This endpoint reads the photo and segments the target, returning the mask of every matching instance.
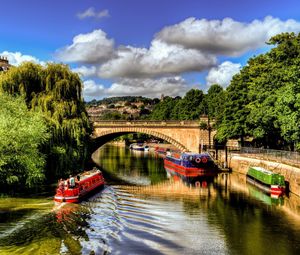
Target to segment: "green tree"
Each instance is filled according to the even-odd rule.
[[[65,175],[82,166],[83,162],[87,155],[87,146],[89,137],[91,130],[88,118],[82,98],[81,94],[82,90],[82,84],[78,75],[70,71],[67,66],[59,64],[49,64],[45,67],[32,63],[25,63],[20,66],[12,68],[7,72],[0,73],[0,90],[14,95],[21,95],[25,98],[28,108],[34,111],[41,111],[46,120],[51,137],[49,143],[43,147],[43,151],[47,156],[47,175],[52,177]]]
[[[175,99],[171,97],[165,97],[164,99],[154,106],[154,108],[150,116],[150,119],[155,120],[168,120],[172,119],[171,116],[173,110],[176,104],[179,99]]]
[[[177,115],[176,119],[181,120],[195,120],[199,119],[200,115],[204,114],[205,110],[205,106],[204,95],[203,91],[198,89],[190,89],[182,99],[178,102],[173,110],[173,114],[171,115],[175,116]]]
[[[208,118],[214,119],[217,125],[221,121],[223,114],[224,109],[225,93],[223,89],[220,85],[216,84],[212,84],[214,85],[211,85],[206,95],[205,96],[205,100],[207,109],[205,113],[210,117]]]
[[[298,129],[300,122],[300,67],[300,34],[296,35],[293,33],[285,33],[271,38],[270,43],[278,46],[270,52],[271,57],[277,64],[277,70],[273,71],[277,73],[277,82],[280,86],[273,97],[276,97],[275,108],[274,115],[278,116],[276,123],[280,131],[286,145],[293,149],[295,144],[298,151],[300,148],[300,134]]]
[[[241,70],[240,74],[235,75],[232,80],[231,83],[227,89],[226,94],[224,105],[224,109],[222,121],[218,128],[216,138],[221,142],[222,142],[230,138],[241,138],[243,144],[244,137],[247,132],[246,119],[249,113],[249,109],[246,108],[246,106],[249,102],[248,97],[248,87],[249,79],[248,68],[247,66]]]
[[[231,83],[227,89],[225,107],[221,124],[218,130],[217,136],[219,140],[223,140],[240,136],[242,142],[242,137],[249,135],[255,138],[257,145],[263,145],[266,147],[276,148],[285,144],[292,144],[299,141],[298,132],[295,127],[300,123],[298,119],[298,96],[300,72],[299,73],[300,55],[300,36],[293,33],[284,33],[270,38],[268,44],[275,45],[269,52],[250,59],[247,65],[242,69],[240,73],[234,76]]]
[[[16,98],[2,93],[0,96],[0,158],[0,183],[2,188],[10,186],[18,185],[22,187],[26,185],[28,188],[44,179],[44,174],[45,157],[39,150],[42,144],[48,140],[49,136],[46,124],[42,115],[37,112],[29,111],[22,97],[18,97]]]

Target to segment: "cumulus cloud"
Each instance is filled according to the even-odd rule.
[[[2,56],[6,57],[11,65],[16,66],[17,66],[24,62],[31,62],[38,63],[43,65],[46,64],[35,57],[30,55],[24,55],[20,52],[14,52],[2,51],[4,52],[0,53],[0,56]]]
[[[186,48],[191,49],[196,49],[214,54],[221,54],[231,56],[238,56],[246,52],[246,51],[262,47],[269,38],[281,32],[300,32],[300,23],[292,19],[284,21],[268,16],[261,20],[254,20],[250,23],[244,23],[236,21],[230,18],[226,18],[222,20],[208,20],[204,19],[198,20],[195,18],[189,18],[180,23],[166,27],[159,32],[156,36],[156,38],[171,44],[181,45]]]
[[[100,11],[96,11],[95,8],[91,7],[86,10],[82,12],[77,14],[77,16],[79,19],[92,18],[99,18],[97,19],[101,18],[108,17],[111,15],[109,15],[109,11],[106,9]]]
[[[96,76],[97,70],[98,69],[94,66],[86,67],[88,66],[79,66],[81,67],[73,68],[72,71],[77,73],[81,76],[86,77]]]
[[[229,84],[232,76],[241,70],[241,65],[227,61],[216,67],[217,59],[220,55],[229,56],[239,56],[248,51],[263,47],[270,37],[282,32],[300,32],[300,23],[291,19],[285,21],[269,16],[261,20],[254,20],[248,23],[239,22],[229,18],[221,20],[212,20],[189,18],[177,24],[163,28],[160,32],[156,34],[149,47],[135,47],[131,45],[123,46],[115,46],[114,40],[109,38],[105,32],[99,29],[92,32],[75,36],[72,43],[57,51],[56,55],[59,60],[67,62],[75,62],[79,67],[72,69],[84,77],[97,77],[115,80],[109,89],[89,80],[85,82],[87,87],[85,94],[94,95],[101,92],[107,96],[128,95],[136,94],[152,97],[158,97],[162,94],[173,96],[182,95],[190,88],[179,75],[190,72],[200,72],[210,69],[206,78],[208,85],[217,83],[225,87]],[[82,14],[82,18],[89,17],[95,17],[97,12],[90,8]]]
[[[56,52],[56,56],[59,60],[69,62],[76,62],[92,64],[93,63],[101,63],[106,61],[112,57],[114,50],[114,39],[108,39],[105,32],[104,33],[101,29],[97,29],[90,33],[84,34],[79,34],[73,38],[73,43],[61,49]]]
[[[179,76],[173,77],[165,77],[157,79],[143,79],[139,78],[131,79],[125,78],[127,79],[121,79],[111,85],[111,87],[106,90],[106,94],[110,96],[135,95],[138,96],[144,96],[152,98],[156,97],[160,97],[162,94],[172,96],[184,95],[190,88],[186,82],[183,78]]]
[[[84,81],[84,85],[83,94],[85,100],[89,101],[93,99],[99,99],[104,97],[119,96],[133,96],[131,95],[140,96],[144,96],[152,98],[156,97],[160,98],[162,94],[169,96],[182,96],[191,88],[183,78],[179,76],[174,76],[172,77],[166,77],[155,79],[150,79],[136,78],[132,79],[128,78],[120,79],[107,88],[100,84],[98,84],[93,80],[88,80]]]
[[[83,96],[87,102],[95,98],[99,98],[104,96],[103,95],[105,94],[105,89],[103,85],[99,84],[92,80],[85,80],[83,84]]]
[[[233,63],[229,61],[226,61],[216,67],[213,67],[209,72],[206,78],[207,84],[210,85],[214,84],[218,84],[224,87],[224,88],[228,86],[231,80],[233,75],[237,74],[240,70],[241,68],[241,64],[237,63]]]
[[[186,49],[181,46],[175,45],[169,45],[158,40],[153,40],[149,49],[143,48],[137,48],[129,46],[119,48],[116,52],[116,57],[103,64],[99,70],[98,75],[105,78],[122,77],[138,78],[141,77],[156,77],[174,74],[176,75],[181,73],[195,71],[201,71],[213,66],[216,62],[216,58],[210,54],[204,54],[198,50],[190,49]]]

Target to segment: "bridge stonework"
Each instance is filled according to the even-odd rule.
[[[212,139],[214,132],[213,131],[210,135],[208,130],[200,129],[199,125],[200,121],[128,121],[108,121],[98,120],[95,118],[91,118],[93,125],[94,130],[93,137],[97,143],[99,147],[109,141],[119,136],[130,133],[143,133],[147,134],[163,139],[177,147],[179,149],[183,151],[199,152],[201,144],[212,144],[212,140],[209,141],[209,137]]]

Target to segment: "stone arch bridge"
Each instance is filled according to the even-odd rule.
[[[96,117],[90,117],[90,119],[93,124],[93,135],[95,147],[96,149],[108,142],[119,136],[130,133],[145,133],[162,139],[174,145],[180,150],[184,151],[199,152],[201,144],[212,144],[212,138],[214,134],[210,134],[208,130],[200,128],[200,122],[207,122],[208,118],[201,118],[201,120],[195,121],[151,121],[147,120],[123,121],[110,121],[100,120]]]

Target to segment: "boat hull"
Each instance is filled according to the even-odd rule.
[[[252,185],[255,186],[264,192],[268,194],[274,195],[277,196],[281,195],[285,192],[285,188],[281,186],[277,185],[271,185],[265,184],[255,179],[251,176],[247,175],[247,177],[246,181]]]
[[[164,166],[167,170],[172,171],[184,176],[189,177],[208,176],[213,176],[217,173],[216,172],[214,169],[208,168],[190,167],[182,166],[172,162],[165,158],[164,161]]]

